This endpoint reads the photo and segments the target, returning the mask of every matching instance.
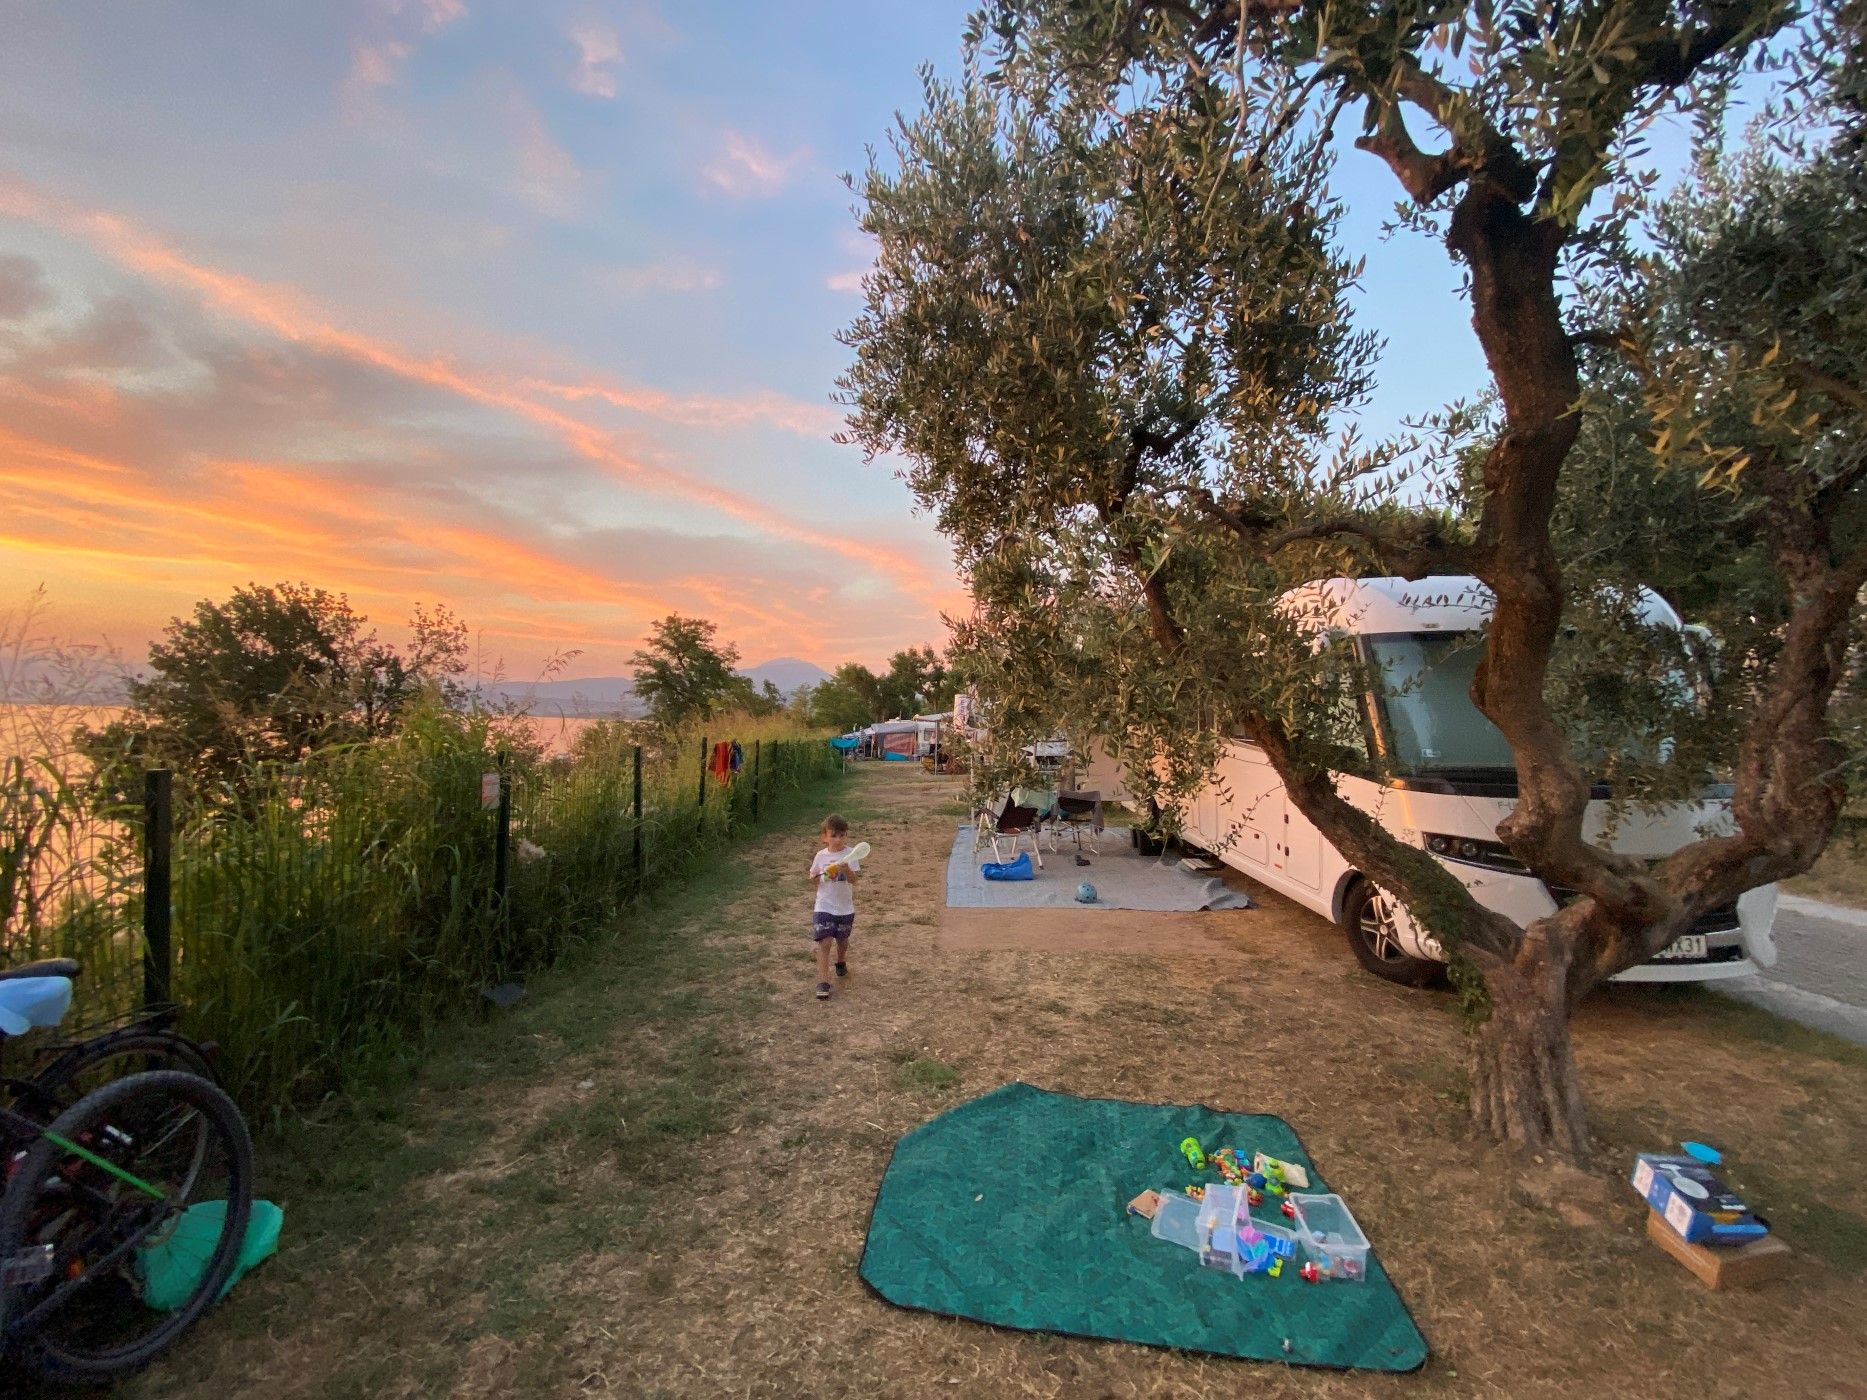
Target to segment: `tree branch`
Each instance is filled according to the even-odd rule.
[[[1400,99],[1420,109],[1452,137],[1455,146],[1445,154],[1461,168],[1461,175],[1488,180],[1520,205],[1534,195],[1536,188],[1536,168],[1526,160],[1515,144],[1468,102],[1464,94],[1428,71],[1408,56],[1403,59],[1396,90]],[[1476,150],[1467,149],[1459,140],[1458,127],[1461,117],[1476,130]]]
[[[1784,374],[1802,389],[1821,393],[1843,408],[1856,413],[1867,413],[1867,392],[1833,375],[1798,361],[1787,360],[1780,362]]]
[[[1248,735],[1263,751],[1296,806],[1358,870],[1383,889],[1423,896],[1415,906],[1432,911],[1432,918],[1421,923],[1454,957],[1463,954],[1498,962],[1511,960],[1523,943],[1523,932],[1509,919],[1482,905],[1454,875],[1422,848],[1402,842],[1377,819],[1341,796],[1330,773],[1298,758],[1291,734],[1276,716],[1249,711],[1238,718]]]
[[[1428,522],[1416,530],[1385,528],[1359,516],[1341,515],[1278,529],[1275,517],[1223,505],[1209,491],[1201,490],[1193,497],[1196,506],[1235,535],[1258,556],[1267,560],[1291,545],[1347,536],[1363,541],[1391,573],[1412,580],[1439,573],[1458,574],[1472,571],[1476,553],[1469,545],[1443,537],[1436,524]]]
[[[1753,28],[1750,18],[1754,7],[1742,3],[1729,5],[1730,16],[1694,32],[1680,31],[1635,48],[1636,87],[1666,89],[1683,86],[1692,80],[1699,68]]]
[[[1389,165],[1410,197],[1418,204],[1427,206],[1458,183],[1466,174],[1451,152],[1429,155],[1413,141],[1398,105],[1383,102],[1376,131],[1357,138],[1354,144],[1361,150],[1377,155]],[[1369,103],[1378,103],[1380,99],[1370,96]]]

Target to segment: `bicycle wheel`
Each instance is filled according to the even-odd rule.
[[[102,1382],[130,1374],[161,1353],[218,1298],[236,1263],[252,1205],[254,1172],[250,1136],[237,1108],[221,1090],[200,1076],[176,1071],[151,1071],[128,1076],[87,1095],[58,1117],[24,1157],[0,1201],[0,1261],[43,1256],[42,1277],[10,1286],[0,1296],[0,1340],[26,1364],[56,1379]],[[143,1251],[173,1243],[178,1225],[191,1206],[225,1202],[220,1232],[188,1262],[198,1280],[183,1302],[164,1312],[145,1305],[140,1265]]]
[[[201,1048],[186,1036],[171,1030],[138,1027],[117,1031],[69,1048],[45,1065],[33,1078],[34,1090],[59,1113],[88,1093],[133,1073],[155,1070],[177,1070],[219,1082],[213,1066]]]

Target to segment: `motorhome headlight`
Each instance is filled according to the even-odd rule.
[[[1424,844],[1430,852],[1444,859],[1515,874],[1529,874],[1527,867],[1501,843],[1445,834],[1424,833]]]

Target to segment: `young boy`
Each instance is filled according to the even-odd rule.
[[[847,947],[854,920],[854,885],[859,880],[860,864],[847,858],[847,821],[834,812],[825,818],[821,831],[824,848],[817,853],[810,867],[810,878],[816,889],[812,934],[819,977],[815,997],[823,1001],[831,996],[831,945],[833,940],[835,952],[834,970],[838,979],[847,975]]]

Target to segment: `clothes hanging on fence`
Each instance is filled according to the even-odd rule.
[[[732,755],[732,744],[727,741],[720,741],[713,746],[709,766],[710,772],[714,779],[722,783],[730,782],[733,770]]]
[[[743,749],[739,741],[732,741],[731,746],[731,754],[730,763],[731,771],[736,775],[744,765],[745,758]]]

